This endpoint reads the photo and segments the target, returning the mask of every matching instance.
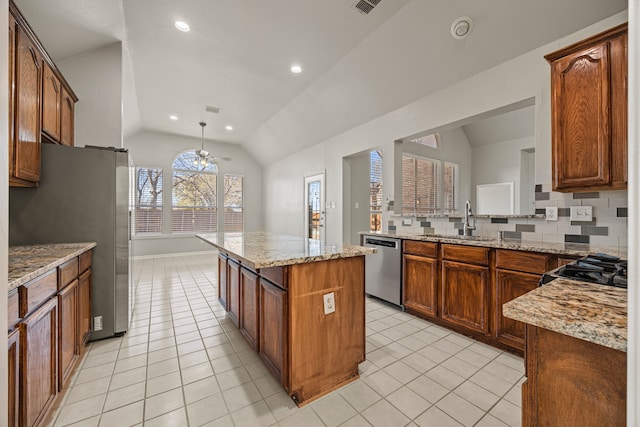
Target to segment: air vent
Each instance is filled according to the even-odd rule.
[[[211,106],[205,106],[205,111],[211,113],[217,114],[220,112],[220,108]]]
[[[367,14],[368,14],[379,4],[381,0],[360,0],[355,3],[354,7],[362,13]]]

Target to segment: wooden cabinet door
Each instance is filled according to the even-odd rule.
[[[15,99],[15,64],[16,60],[15,56],[16,50],[16,23],[14,18],[10,14],[9,19],[9,34],[8,38],[9,44],[8,55],[9,53],[8,63],[9,67],[8,76],[8,94],[9,100],[8,105],[9,127],[8,143],[9,153],[9,176],[11,177],[15,176],[14,170],[15,166],[14,161],[15,139],[15,123],[14,119]]]
[[[78,281],[78,293],[77,297],[78,301],[77,305],[78,309],[78,324],[77,328],[78,338],[78,345],[80,350],[85,346],[91,331],[91,296],[92,274],[92,270],[90,267],[80,275]]]
[[[442,264],[442,311],[441,315],[443,319],[457,325],[485,334],[489,334],[489,306],[490,288],[489,267],[479,266],[444,260]]]
[[[20,369],[19,358],[19,342],[20,334],[19,329],[16,329],[8,335],[8,415],[8,427],[19,427],[19,380]]]
[[[541,275],[497,269],[496,272],[496,305],[495,309],[496,321],[496,329],[495,333],[498,340],[504,343],[520,350],[524,350],[524,344],[525,324],[521,322],[504,317],[502,313],[502,305],[538,287],[538,283]]]
[[[20,379],[20,402],[21,406],[20,425],[30,427],[40,422],[46,413],[57,392],[58,387],[57,374],[57,298],[52,298],[20,324],[20,366],[22,373]]]
[[[42,131],[46,133],[53,141],[58,142],[60,139],[60,121],[61,107],[60,103],[62,94],[60,81],[46,61],[43,61],[43,68],[42,93]]]
[[[403,304],[407,309],[414,310],[423,315],[433,317],[437,316],[437,281],[438,277],[437,270],[438,259],[405,254],[403,258],[404,262],[403,287]]]
[[[60,104],[60,143],[69,146],[74,146],[75,116],[75,103],[73,99],[64,87],[62,87],[62,94]]]
[[[627,141],[628,131],[628,126],[627,122],[628,116],[628,77],[628,36],[626,32],[611,40],[610,44],[611,62],[611,95],[612,109],[611,150],[612,154],[611,181],[611,187],[615,189],[618,188],[622,189],[627,188],[628,174],[627,168],[628,162],[628,145]]]
[[[76,279],[62,290],[58,294],[58,309],[59,313],[58,332],[58,390],[61,391],[68,380],[71,374],[79,353],[78,314],[78,280]]]
[[[259,285],[259,280],[257,274],[244,268],[241,268],[240,289],[242,306],[241,313],[242,319],[240,323],[242,333],[254,350],[259,351],[259,296],[260,292]]]
[[[228,282],[227,278],[228,264],[228,259],[226,255],[219,253],[218,258],[218,297],[221,304],[225,310],[228,310],[228,300],[227,296],[228,292]]]
[[[16,31],[17,44],[15,69],[15,98],[14,102],[15,126],[14,156],[13,160],[14,164],[13,176],[18,179],[35,183],[39,182],[40,166],[40,133],[41,129],[40,112],[42,61],[40,54],[31,40],[26,34],[24,30],[17,26]]]
[[[286,386],[288,382],[286,375],[286,354],[285,349],[288,348],[287,325],[287,314],[288,310],[287,301],[287,293],[282,289],[272,284],[266,280],[259,281],[260,293],[259,299],[260,307],[259,326],[260,330],[259,337],[259,350],[261,358],[266,365],[281,383]]]
[[[230,318],[236,326],[240,327],[240,312],[241,308],[240,293],[240,268],[239,264],[230,259],[228,262],[228,313]]]

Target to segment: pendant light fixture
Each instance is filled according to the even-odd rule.
[[[201,150],[196,150],[196,154],[197,154],[199,158],[194,160],[194,165],[201,165],[204,169],[208,164],[208,159],[209,155],[208,151],[204,150],[204,129],[207,124],[204,122],[198,122],[201,127]]]

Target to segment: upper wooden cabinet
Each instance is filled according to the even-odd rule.
[[[627,184],[627,23],[545,56],[551,66],[552,112],[552,155],[553,187],[555,191],[574,192],[600,190],[625,189]]]
[[[13,140],[9,141],[11,155],[10,164],[10,179],[12,184],[19,186],[35,186],[39,180],[40,170],[40,97],[42,69],[42,57],[35,44],[19,24],[14,28],[15,40],[14,74],[13,79],[14,84],[12,104],[13,114]]]
[[[42,131],[57,142],[60,138],[61,118],[61,96],[62,94],[60,81],[54,73],[49,65],[45,61],[43,70],[42,103]]]
[[[36,187],[40,179],[40,141],[73,145],[74,123],[74,109],[77,98],[13,2],[10,2],[9,33],[9,142],[9,182],[11,186]]]

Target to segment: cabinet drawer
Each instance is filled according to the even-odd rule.
[[[458,245],[443,244],[442,249],[443,259],[487,266],[489,263],[489,248]]]
[[[14,329],[18,322],[20,318],[19,309],[19,304],[18,289],[16,288],[8,294],[8,302],[7,300],[8,306],[8,330],[10,331]]]
[[[497,250],[496,255],[496,266],[497,268],[537,274],[541,274],[549,270],[549,258],[547,255],[536,253],[520,251],[502,250]]]
[[[79,261],[79,267],[78,272],[81,273],[88,269],[91,266],[92,262],[92,250],[90,250],[83,253],[78,257]]]
[[[283,289],[287,289],[287,270],[283,267],[272,267],[260,269],[259,274],[268,280],[272,283]]]
[[[405,240],[403,244],[404,244],[404,253],[435,258],[437,255],[437,243],[412,241],[410,240]]]
[[[62,264],[58,268],[58,289],[62,289],[78,277],[78,258],[74,258]]]
[[[24,318],[24,317],[56,293],[57,289],[57,271],[54,269],[23,285],[19,288],[20,306],[20,317]]]

